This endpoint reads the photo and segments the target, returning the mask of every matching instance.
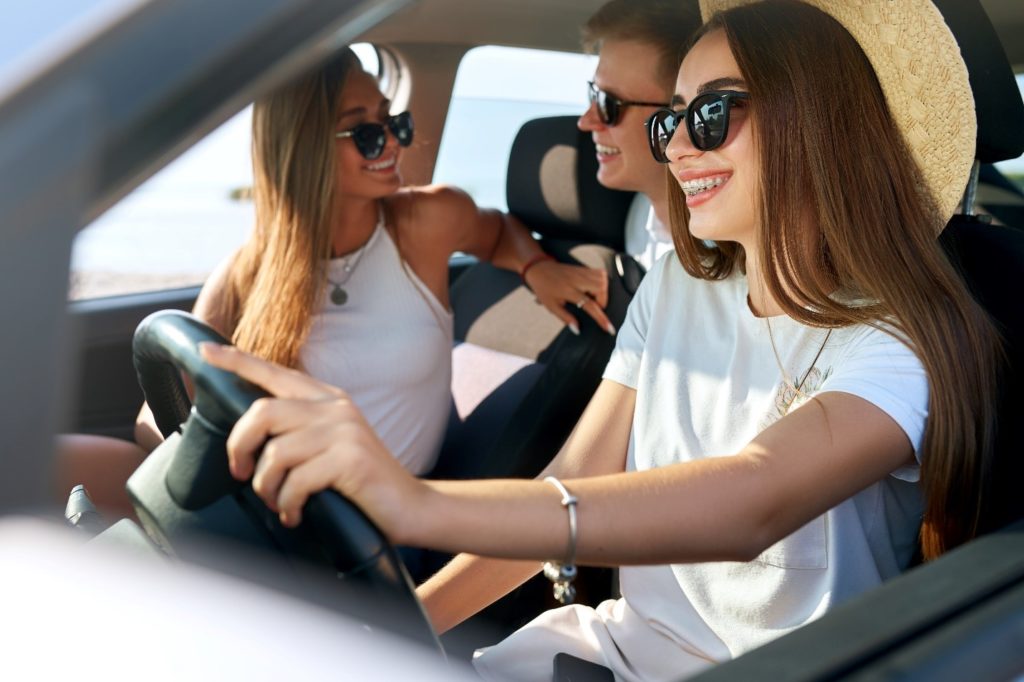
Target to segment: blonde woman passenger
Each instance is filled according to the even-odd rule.
[[[641,283],[600,386],[572,435],[538,480],[423,481],[401,468],[349,397],[335,388],[228,348],[204,347],[208,360],[257,382],[279,397],[258,401],[234,428],[228,444],[230,466],[290,525],[299,522],[307,495],[329,486],[353,500],[397,543],[465,552],[418,590],[436,628],[444,632],[537,573],[545,560],[564,589],[573,563],[620,566],[621,600],[549,610],[499,644],[479,652],[474,662],[483,679],[550,680],[553,656],[562,651],[608,667],[618,680],[675,680],[787,634],[905,569],[918,546],[929,560],[991,528],[986,480],[992,449],[1000,340],[935,239],[960,200],[973,161],[976,132],[972,94],[957,43],[929,0],[762,0],[701,0],[706,21],[681,64],[670,108],[651,117],[652,152],[672,173],[669,196],[676,254],[663,257]],[[905,58],[924,69],[908,79]],[[274,448],[260,459],[257,451],[268,437]]]
[[[391,104],[351,50],[346,49],[326,65],[254,104],[253,151],[256,225],[253,237],[212,274],[199,295],[194,312],[241,348],[283,366],[299,368],[353,396],[400,463],[415,475],[431,469],[444,434],[450,402],[452,323],[448,302],[448,257],[458,250],[520,273],[529,264],[523,279],[541,303],[574,330],[579,322],[564,304],[587,300],[582,310],[611,334],[615,331],[602,309],[608,300],[605,272],[538,258],[543,252],[519,220],[498,211],[478,208],[467,194],[449,186],[403,187],[399,166],[402,150],[413,141],[413,123],[409,112],[393,113]],[[123,484],[142,458],[163,440],[145,406],[136,425],[136,443],[84,436],[64,437],[60,451],[60,491],[84,481],[97,504],[113,511],[130,511]]]

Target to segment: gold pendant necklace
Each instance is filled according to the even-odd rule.
[[[782,412],[783,415],[787,414],[790,408],[798,397],[806,397],[802,389],[820,357],[831,335],[833,329],[829,328],[822,343],[807,370],[798,384],[794,385],[785,370],[774,341],[769,317],[765,317],[770,343],[776,362],[782,376],[783,381],[793,392],[793,398],[786,403]]]

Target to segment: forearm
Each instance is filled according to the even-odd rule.
[[[540,570],[542,564],[535,560],[521,561],[491,558],[470,554],[459,554],[441,570],[417,588],[418,594],[436,630],[440,633],[447,631],[495,602],[528,580]],[[576,477],[622,470],[621,457],[611,457],[604,461],[596,457],[588,459],[568,447],[546,467],[540,476]],[[571,446],[575,440],[583,440],[575,430],[566,444]]]
[[[577,562],[592,565],[650,564],[716,560],[745,560],[756,554],[754,548],[762,544],[767,508],[753,467],[734,458],[717,458],[641,472],[562,480],[578,500]],[[568,514],[555,487],[542,481],[505,480],[497,481],[432,481],[414,537],[404,538],[410,544],[420,544],[453,552],[464,551],[485,556],[521,560],[559,560],[566,556],[568,541]],[[720,504],[725,497],[731,500],[729,505]]]
[[[540,570],[541,564],[535,561],[513,561],[463,554],[458,556],[431,578],[417,588],[417,592],[437,633],[444,633],[493,603],[525,582]]]
[[[541,478],[551,475],[566,480],[623,471],[636,392],[615,382],[605,381],[600,385],[577,426],[570,435],[559,453],[537,477]],[[437,630],[442,632],[455,626],[510,592],[538,572],[541,564],[535,560],[519,561],[488,558],[462,553],[417,589]]]
[[[578,500],[578,539],[576,556],[579,563],[597,565],[653,564],[748,560],[813,519],[914,458],[909,439],[893,419],[863,399],[843,393],[825,393],[766,429],[738,454],[684,462],[638,472],[562,480]],[[434,506],[419,516],[423,535],[412,542],[510,559],[556,560],[565,557],[568,540],[568,514],[560,503],[560,492],[541,481],[434,482],[426,496]]]
[[[540,246],[523,224],[511,215],[497,211],[492,211],[488,217],[499,222],[496,242],[491,253],[490,262],[497,267],[514,271],[518,273],[531,260],[544,253]]]

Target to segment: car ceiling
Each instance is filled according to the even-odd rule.
[[[579,26],[606,0],[421,0],[389,18],[366,34],[365,39],[379,44],[396,43],[423,43],[477,45],[498,44],[578,52],[580,44]],[[1024,2],[1020,0],[980,0],[996,28],[1008,57],[1016,72],[1024,72],[1024,42],[1015,38],[1024,32]]]

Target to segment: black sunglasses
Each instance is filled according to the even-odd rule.
[[[630,106],[642,106],[665,107],[665,102],[650,102],[621,100],[597,87],[593,81],[588,81],[588,97],[591,105],[596,103],[600,119],[606,126],[615,126],[618,122],[624,108]]]
[[[410,112],[406,111],[387,118],[383,124],[367,122],[359,124],[349,130],[336,132],[336,138],[351,138],[362,156],[368,160],[377,159],[382,154],[387,142],[386,131],[391,131],[401,147],[407,147],[412,143],[414,130],[413,120]]]
[[[649,144],[654,159],[660,163],[668,163],[667,148],[681,120],[685,119],[687,132],[694,147],[702,151],[711,151],[724,143],[728,135],[729,115],[732,106],[749,98],[749,93],[734,91],[710,91],[695,98],[685,109],[677,111],[667,108],[659,109],[646,122]]]

